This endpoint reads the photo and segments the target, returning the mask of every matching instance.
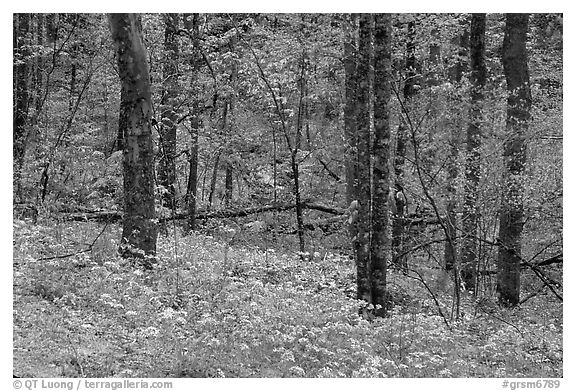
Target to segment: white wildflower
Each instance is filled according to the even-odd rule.
[[[289,368],[291,375],[296,376],[302,377],[305,376],[305,370],[302,368],[298,366],[293,366]]]

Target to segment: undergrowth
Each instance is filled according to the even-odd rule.
[[[14,340],[14,374],[25,377],[432,377],[562,377],[562,306],[546,295],[537,296],[516,309],[504,310],[485,299],[482,304],[465,295],[463,302],[464,316],[459,320],[450,320],[452,298],[449,281],[441,282],[432,270],[422,269],[450,326],[446,325],[428,291],[417,282],[394,271],[390,272],[389,285],[396,304],[389,317],[368,322],[357,314],[362,303],[355,299],[355,268],[347,257],[325,253],[305,262],[297,255],[232,245],[230,241],[197,234],[159,236],[157,265],[151,272],[117,256],[119,226],[108,226],[96,242],[92,242],[104,226],[93,223],[52,223],[45,221],[38,225],[14,219],[14,296],[13,300]]]

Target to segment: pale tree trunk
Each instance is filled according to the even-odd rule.
[[[478,261],[477,256],[477,226],[478,222],[477,205],[477,192],[480,174],[480,153],[483,117],[482,112],[483,92],[486,81],[485,50],[485,34],[486,18],[485,14],[473,14],[471,23],[470,46],[471,80],[471,103],[467,133],[466,168],[465,173],[465,201],[463,219],[464,242],[462,252],[462,278],[467,290],[476,290],[476,275]]]
[[[391,14],[375,14],[374,43],[374,140],[373,153],[374,157],[373,178],[373,201],[372,226],[373,234],[371,246],[371,256],[372,304],[382,306],[374,311],[377,316],[385,316],[388,305],[388,298],[386,286],[387,263],[390,259],[391,241],[389,226],[389,210],[388,199],[390,188],[390,173],[389,169],[390,151],[390,124],[389,105],[391,90],[390,84],[391,68]]]
[[[139,14],[108,14],[113,40],[116,46],[118,66],[122,91],[122,99],[119,126],[122,132],[124,141],[123,160],[124,188],[124,211],[122,241],[119,252],[125,257],[142,258],[143,264],[150,269],[156,253],[157,225],[155,224],[153,154],[151,124],[152,110],[149,71],[142,33],[141,20]]]
[[[357,233],[355,243],[357,274],[357,298],[371,303],[370,267],[371,199],[370,166],[370,64],[371,39],[373,27],[373,16],[369,14],[361,14],[359,24],[358,76],[357,113],[358,139],[357,157],[358,175],[358,191],[357,195],[358,207]]]
[[[160,104],[161,119],[160,124],[160,157],[158,167],[158,182],[164,188],[162,196],[164,206],[174,210],[175,207],[175,200],[176,164],[175,165],[176,146],[177,114],[175,110],[177,106],[177,98],[179,89],[178,78],[178,71],[179,49],[177,32],[179,27],[179,14],[164,14],[165,29],[164,36],[164,53],[162,98]]]
[[[519,303],[520,285],[521,241],[522,237],[524,213],[522,196],[524,172],[526,157],[526,134],[529,126],[531,103],[531,95],[526,44],[527,38],[529,14],[507,14],[502,57],[508,92],[506,128],[507,135],[504,145],[504,157],[505,169],[503,177],[503,192],[501,201],[499,239],[497,290],[499,294],[499,302],[504,306],[514,306]]]

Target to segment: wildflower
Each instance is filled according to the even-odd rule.
[[[155,337],[159,334],[159,330],[156,328],[152,326],[151,326],[147,328],[143,330],[142,329],[141,335],[142,337],[147,338],[151,337]]]
[[[160,319],[171,319],[174,317],[175,313],[175,311],[171,308],[166,308],[162,313],[160,316]]]
[[[334,375],[331,369],[326,367],[324,367],[318,372],[318,376],[321,377],[334,377]]]
[[[289,361],[294,362],[295,360],[293,353],[289,351],[287,351],[282,354],[281,359],[283,361]]]
[[[305,376],[305,370],[302,368],[298,366],[293,366],[289,368],[291,375],[296,376],[302,377]]]
[[[117,263],[109,261],[107,261],[102,265],[109,269],[114,271],[119,269],[119,267]]]

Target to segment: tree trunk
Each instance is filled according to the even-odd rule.
[[[29,94],[30,48],[29,34],[30,32],[30,14],[14,14],[14,64],[13,71],[14,75],[13,82],[14,95],[13,114],[13,151],[14,189],[18,198],[21,198],[20,189],[20,185],[21,171],[24,159],[26,149],[28,108],[29,104]]]
[[[199,105],[200,88],[198,76],[200,67],[201,56],[199,43],[200,35],[199,13],[184,14],[184,28],[192,34],[193,52],[191,62],[192,74],[191,83],[192,101],[190,111],[190,133],[191,139],[189,149],[189,174],[186,198],[188,212],[187,227],[189,231],[195,230],[196,226],[197,194],[198,171],[199,131],[200,126]]]
[[[504,145],[504,154],[505,171],[503,177],[503,192],[501,202],[499,240],[497,290],[499,294],[499,302],[504,306],[514,306],[519,303],[520,285],[521,242],[523,227],[523,208],[522,193],[524,173],[526,158],[526,134],[529,126],[531,103],[531,96],[526,45],[529,14],[507,14],[502,59],[508,90],[506,127],[507,135]]]
[[[214,162],[210,185],[210,190],[208,200],[208,210],[211,210],[214,200],[214,195],[216,194],[216,190],[218,173],[219,166],[220,164],[221,150],[220,148],[215,157]]]
[[[291,154],[291,165],[293,174],[294,188],[295,206],[297,225],[297,230],[299,242],[299,252],[303,255],[305,251],[304,228],[303,211],[303,207],[301,199],[300,185],[299,172],[299,168],[297,160],[297,153],[298,149],[294,149]]]
[[[356,187],[357,175],[356,156],[357,150],[357,134],[356,115],[357,105],[356,98],[357,80],[356,76],[357,66],[357,55],[356,51],[358,30],[357,29],[357,14],[351,14],[344,23],[344,59],[343,57],[345,76],[345,95],[344,118],[344,133],[347,145],[346,146],[346,204],[350,205],[352,201],[356,199],[357,191]],[[353,238],[355,233],[351,232]]]
[[[426,83],[428,99],[428,115],[431,120],[425,130],[426,137],[426,141],[421,143],[420,147],[421,154],[420,158],[423,170],[428,173],[434,172],[434,162],[436,161],[437,145],[435,142],[435,136],[439,132],[437,119],[440,117],[440,102],[439,95],[434,88],[440,85],[441,75],[441,55],[440,32],[437,28],[433,28],[430,32],[430,38],[427,69],[426,76]]]
[[[486,83],[485,48],[485,36],[486,14],[473,14],[470,29],[471,95],[471,104],[469,116],[469,123],[467,133],[467,142],[465,194],[465,201],[463,217],[464,243],[462,253],[462,278],[467,290],[475,290],[476,285],[477,255],[477,226],[478,222],[477,205],[477,191],[480,173],[480,152],[483,116],[482,111],[483,91]]]
[[[198,143],[199,139],[198,134],[200,125],[199,123],[198,108],[196,104],[193,108],[193,113],[190,119],[191,135],[188,160],[189,164],[189,174],[187,188],[187,207],[189,216],[187,225],[189,231],[195,230],[196,226],[197,193],[198,179],[198,153],[199,147]]]
[[[371,256],[372,304],[382,306],[374,312],[378,316],[385,316],[388,305],[388,299],[386,288],[387,263],[390,257],[391,241],[389,227],[389,210],[388,199],[390,188],[390,174],[389,170],[390,148],[390,118],[389,114],[391,62],[391,14],[375,14],[374,43],[374,140],[373,153],[374,157],[373,178],[373,202],[372,225],[373,234],[371,246]]]
[[[296,129],[294,146],[291,151],[291,163],[294,185],[294,193],[296,208],[296,213],[297,227],[299,242],[299,249],[301,254],[304,254],[305,250],[304,230],[303,209],[301,199],[300,178],[299,174],[298,155],[301,145],[302,133],[301,135],[302,102],[306,81],[306,51],[303,49],[300,65],[301,64],[299,85],[300,93],[300,101],[298,111],[298,117]]]
[[[238,64],[235,58],[231,57],[232,64],[231,65],[230,81],[231,89],[230,94],[227,98],[228,106],[228,124],[225,130],[226,136],[228,138],[233,137],[233,133],[235,124],[235,110],[236,102],[235,95],[237,90],[238,70]],[[227,207],[231,204],[233,195],[233,168],[231,156],[233,152],[228,148],[228,150],[225,167],[225,187],[223,197],[223,204]],[[235,40],[233,37],[230,42],[230,52],[233,53],[235,46]]]
[[[403,252],[404,220],[406,201],[403,196],[404,184],[404,167],[406,155],[406,146],[408,135],[408,126],[403,115],[401,115],[396,138],[396,145],[394,161],[395,180],[394,193],[394,197],[396,208],[396,212],[393,217],[392,230],[392,237],[393,259],[396,264],[406,267],[407,263],[405,256],[400,256]],[[411,98],[416,94],[416,46],[415,42],[416,28],[416,23],[413,19],[408,22],[407,29],[408,31],[406,48],[407,56],[405,68],[405,78],[403,91],[404,105],[408,108]]]
[[[155,221],[153,155],[151,124],[152,108],[149,74],[146,51],[142,34],[141,20],[139,14],[109,14],[110,27],[116,47],[123,102],[121,108],[119,126],[124,136],[123,164],[125,200],[122,239],[120,251],[124,257],[142,258],[145,267],[152,267],[151,262],[156,253],[157,229]]]
[[[44,53],[37,53],[35,62],[34,63],[34,75],[33,86],[35,93],[33,97],[33,105],[35,110],[33,118],[38,118],[42,105],[42,91],[44,87],[43,83],[44,67]],[[36,14],[36,43],[40,49],[44,47],[44,14]]]
[[[226,163],[225,176],[225,189],[223,199],[223,203],[225,207],[229,207],[231,203],[232,199],[233,189],[233,169],[231,163],[227,161]]]
[[[358,76],[357,115],[358,137],[358,178],[358,191],[357,196],[358,204],[358,212],[357,231],[355,245],[357,274],[357,298],[371,303],[370,265],[371,205],[370,160],[370,75],[371,39],[373,26],[373,16],[369,14],[361,14],[359,24]]]
[[[449,117],[446,124],[450,130],[449,149],[447,165],[447,180],[446,191],[447,195],[446,218],[446,226],[449,237],[445,243],[444,256],[444,267],[447,272],[453,270],[458,260],[457,231],[457,182],[459,173],[458,164],[459,152],[461,144],[461,130],[463,126],[463,120],[457,111],[459,106],[463,103],[457,88],[447,99],[447,109],[450,110]],[[458,46],[456,61],[449,70],[450,80],[454,87],[460,86],[465,68],[466,70],[469,41],[468,24],[467,19],[460,22],[461,29],[453,40],[453,44]],[[459,264],[454,275],[459,279],[460,268]]]
[[[176,111],[179,88],[178,81],[178,67],[179,49],[177,32],[179,28],[179,14],[164,14],[165,27],[164,42],[164,53],[162,98],[160,104],[161,119],[160,122],[160,157],[158,167],[158,182],[164,189],[162,196],[164,206],[174,210],[175,207],[175,193],[176,171],[175,157],[176,155],[176,143],[177,115]]]

